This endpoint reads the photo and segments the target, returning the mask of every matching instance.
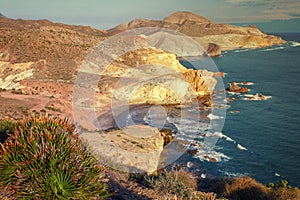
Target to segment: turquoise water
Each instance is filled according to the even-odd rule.
[[[224,52],[223,57],[213,59],[219,70],[227,73],[223,79],[225,86],[230,82],[250,81],[255,84],[247,86],[250,90],[250,94],[261,93],[265,95],[272,96],[272,98],[265,101],[249,101],[241,100],[241,96],[236,95],[237,100],[230,103],[230,107],[227,112],[223,133],[246,148],[246,151],[242,151],[236,148],[234,144],[223,139],[218,140],[216,147],[220,149],[219,151],[231,158],[226,161],[217,163],[197,162],[196,159],[191,159],[197,163],[199,168],[204,169],[206,173],[223,176],[249,175],[266,184],[270,182],[274,182],[278,183],[281,179],[287,179],[291,185],[300,187],[300,75],[300,43],[300,34],[288,34],[280,34],[286,40],[290,42],[286,45],[254,50],[240,50]],[[232,109],[240,111],[239,113],[231,113]],[[227,98],[233,95],[227,94]]]

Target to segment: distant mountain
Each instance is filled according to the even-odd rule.
[[[0,24],[0,53],[2,52],[0,60],[12,62],[26,62],[35,61],[43,59],[47,60],[47,64],[53,66],[62,66],[61,61],[62,58],[71,62],[82,60],[92,48],[101,41],[110,36],[129,29],[144,27],[158,27],[172,29],[182,33],[191,37],[206,49],[211,56],[219,55],[222,50],[241,48],[256,48],[286,43],[280,37],[268,35],[260,31],[256,26],[242,27],[225,24],[218,24],[198,15],[188,12],[176,12],[160,20],[136,19],[130,22],[119,25],[107,31],[99,30],[85,26],[77,26],[51,22],[47,20],[16,20],[5,18],[1,13]],[[172,40],[177,40],[173,37]]]
[[[259,30],[256,26],[242,27],[225,24],[219,24],[212,21],[208,19],[190,12],[183,11],[179,11],[172,14],[166,17],[162,20],[134,19],[135,20],[119,25],[107,31],[112,35],[129,29],[145,27],[156,27],[172,29],[191,37],[204,47],[206,50],[211,51],[213,55],[215,50],[230,50],[238,48],[256,48],[270,46],[278,44],[283,44],[286,42],[280,38],[276,36],[268,35]]]
[[[82,26],[68,25],[60,23],[54,23],[48,20],[24,20],[20,19],[16,20],[3,17],[0,18],[0,61],[15,63],[38,62],[33,66],[37,69],[35,75],[40,79],[63,80],[71,80],[82,61],[95,46],[110,36],[126,30],[141,27],[158,27],[172,29],[189,36],[202,45],[209,55],[215,56],[220,54],[222,50],[241,48],[255,48],[286,43],[280,37],[268,35],[260,31],[256,26],[242,27],[225,24],[218,24],[208,19],[190,12],[176,12],[160,20],[136,19],[130,22],[122,24],[109,30],[99,30],[86,26]],[[178,44],[176,36],[169,36],[167,42],[174,45],[174,50]],[[159,34],[153,33],[148,39],[160,37]],[[185,54],[190,52],[183,51],[179,53]],[[200,56],[204,52],[199,52]]]

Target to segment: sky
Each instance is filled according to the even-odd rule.
[[[232,23],[242,25],[255,24],[266,32],[300,32],[300,0],[0,0],[0,13],[10,18],[35,19],[48,19],[55,22],[61,22],[69,24],[78,24],[91,26],[100,29],[108,29],[120,24],[131,20],[137,18],[158,19],[162,19],[166,16],[176,11],[189,11],[208,18],[216,22],[223,23]]]

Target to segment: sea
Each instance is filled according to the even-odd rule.
[[[220,159],[216,162],[209,162],[200,158],[199,156],[185,155],[180,158],[178,162],[186,162],[188,167],[192,170],[197,171],[204,177],[207,175],[236,177],[237,176],[250,176],[265,184],[272,182],[277,183],[284,179],[288,181],[291,186],[300,187],[300,33],[272,33],[282,37],[288,44],[264,48],[256,49],[243,49],[224,51],[222,57],[212,58],[219,71],[226,73],[222,80],[226,89],[230,82],[249,82],[245,85],[240,86],[251,89],[246,95],[242,94],[227,93],[226,98],[235,98],[235,100],[227,104],[226,111],[226,116],[224,115],[224,125],[218,134],[220,136],[217,142],[214,146],[214,156],[219,155]],[[250,100],[248,97],[258,93],[272,98],[261,101]],[[188,62],[183,61],[182,64],[190,67]]]
[[[196,105],[188,106],[164,108],[160,106],[140,106],[131,108],[124,115],[120,115],[120,120],[127,126],[129,122],[140,123],[175,131],[175,141],[166,146],[162,154],[163,162],[170,166],[178,165],[203,178],[211,176],[224,177],[251,176],[263,184],[278,183],[282,180],[287,180],[291,186],[300,187],[300,33],[274,33],[287,41],[287,44],[257,49],[240,49],[223,52],[222,56],[214,58],[206,57],[200,59],[180,60],[181,64],[188,68],[201,69],[206,68],[210,71],[226,73],[223,78],[217,78],[218,82],[213,97],[213,109],[201,108]],[[237,82],[242,87],[246,87],[250,90],[245,94],[231,93],[224,90],[232,82]],[[260,94],[265,96],[265,100],[254,100]],[[161,124],[162,120],[162,114],[167,115],[165,124]],[[187,147],[181,150],[183,146]]]

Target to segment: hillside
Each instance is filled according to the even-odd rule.
[[[0,86],[1,90],[10,90],[1,92],[1,102],[0,118],[11,118],[18,119],[31,113],[44,112],[71,117],[72,113],[72,94],[77,72],[83,61],[92,50],[101,42],[111,36],[111,32],[97,30],[90,27],[82,26],[75,26],[58,23],[54,23],[47,20],[25,20],[19,19],[15,20],[7,18],[0,18]],[[145,42],[146,46],[134,52],[129,52],[121,57],[122,62],[114,61],[106,73],[107,78],[99,86],[96,99],[103,104],[110,104],[109,100],[115,82],[123,76],[122,71],[137,67],[136,63],[143,64],[158,64],[174,68],[176,72],[181,73],[191,85],[194,91],[201,96],[207,96],[209,91],[213,90],[215,83],[212,73],[205,71],[199,71],[187,70],[179,63],[174,54],[154,49]],[[173,93],[162,88],[148,85],[149,88],[142,88],[135,96],[130,104],[150,102],[154,103],[161,102],[165,104],[173,104],[179,102]],[[153,99],[149,94],[146,99],[143,96],[143,90],[151,91],[155,94],[159,94],[157,99]],[[182,98],[180,102],[184,102],[188,94],[188,89],[180,94]],[[122,48],[122,41],[114,43],[114,49]],[[141,37],[136,37],[132,44],[135,45],[135,41],[143,41],[146,39]],[[175,78],[171,82],[166,80],[168,85],[174,85],[176,81],[181,81]],[[153,34],[152,40],[159,40],[161,36]],[[134,80],[140,77],[130,77]],[[162,44],[171,41],[165,40]],[[199,80],[195,84],[193,80]],[[163,73],[163,69],[159,69]],[[208,85],[203,84],[207,82]]]
[[[161,20],[136,19],[130,22],[122,24],[111,29],[107,31],[112,35],[129,29],[145,27],[156,27],[163,28],[172,29],[191,37],[195,40],[206,49],[209,49],[209,44],[214,44],[221,47],[221,50],[230,50],[240,48],[256,48],[270,46],[278,44],[283,44],[286,42],[279,37],[265,34],[255,26],[243,27],[235,26],[227,24],[219,24],[198,15],[194,14],[190,12],[183,12],[179,11],[181,12],[176,12],[168,16]]]
[[[79,68],[85,58],[99,43],[116,34],[130,29],[142,27],[151,27],[172,29],[189,36],[203,46],[203,51],[189,46],[176,48],[183,42],[182,36],[149,31],[147,38],[135,38],[139,40],[152,40],[162,42],[170,47],[174,47],[175,55],[159,51],[142,50],[138,53],[133,53],[134,56],[127,57],[124,63],[114,63],[111,72],[112,77],[108,74],[106,81],[107,88],[102,87],[98,89],[103,92],[111,91],[113,86],[112,81],[119,79],[112,74],[119,73],[115,69],[123,70],[124,65],[131,65],[135,63],[146,64],[157,63],[168,66],[178,62],[175,56],[202,55],[207,53],[212,56],[219,56],[222,50],[238,48],[254,48],[285,43],[280,37],[266,35],[254,26],[248,27],[239,27],[226,24],[217,24],[205,18],[189,12],[176,12],[160,20],[137,19],[108,30],[99,30],[85,26],[68,25],[60,23],[54,23],[48,20],[33,20],[11,19],[4,17],[0,17],[0,90],[11,90],[15,93],[28,94],[22,98],[7,92],[1,92],[1,104],[0,117],[19,118],[31,112],[47,112],[55,114],[64,114],[71,116],[71,104],[73,85]],[[199,78],[202,73],[186,72],[181,71],[188,80],[198,80],[211,79],[212,74],[206,77],[207,73],[203,72],[205,78]],[[153,102],[173,103],[177,101],[170,102],[157,99]],[[114,48],[119,48],[123,45],[116,41]],[[107,104],[107,93],[101,96]],[[147,100],[141,101],[137,95],[136,102],[148,102]],[[40,100],[42,94],[50,99]],[[150,57],[146,63],[142,62],[146,57]],[[30,106],[30,101],[35,104]],[[193,87],[198,88],[196,83]],[[208,87],[213,88],[213,84]]]

